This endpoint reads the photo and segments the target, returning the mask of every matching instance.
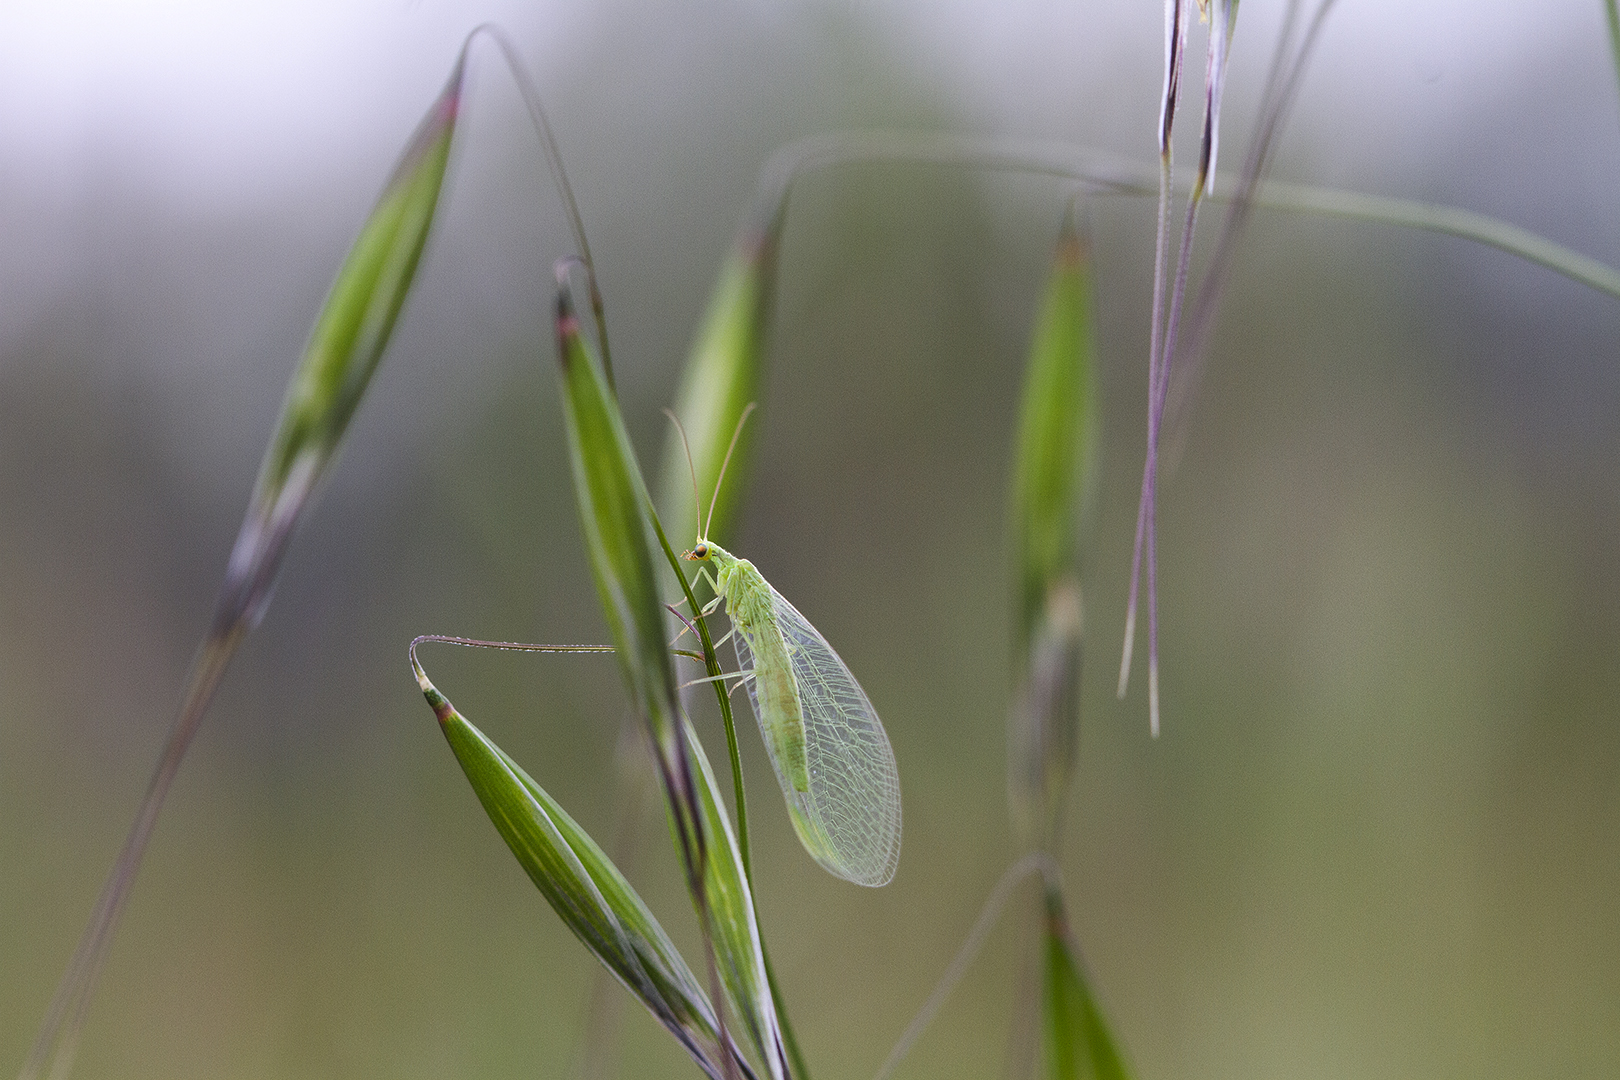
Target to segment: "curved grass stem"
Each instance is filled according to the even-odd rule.
[[[614,388],[614,377],[605,319],[605,306],[599,287],[595,263],[590,250],[582,217],[562,160],[562,156],[534,79],[510,35],[496,23],[483,23],[469,33],[463,48],[464,55],[476,37],[487,36],[498,48],[516,85],[541,145],[555,185],[563,201],[566,215],[587,277],[588,299],[596,325],[596,333],[604,371],[610,389]]]
[[[756,206],[774,217],[798,173],[814,168],[873,161],[949,165],[1042,176],[1079,183],[1096,195],[1157,196],[1159,170],[1103,151],[1059,142],[1006,140],[912,132],[871,132],[809,138],[789,145],[764,169]],[[1620,300],[1620,270],[1514,224],[1462,208],[1302,184],[1268,181],[1256,184],[1249,201],[1256,207],[1320,214],[1445,234],[1491,246],[1530,261]],[[1240,198],[1241,180],[1223,175],[1210,200],[1227,204]]]

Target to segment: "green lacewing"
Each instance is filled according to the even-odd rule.
[[[796,833],[811,856],[832,874],[863,886],[882,886],[892,879],[898,863],[901,831],[900,789],[894,753],[879,717],[849,668],[811,623],[762,577],[756,566],[700,536],[685,558],[707,564],[700,572],[714,588],[715,598],[705,613],[724,601],[741,669],[731,677],[742,677]]]

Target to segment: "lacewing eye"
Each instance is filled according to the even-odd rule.
[[[700,561],[709,557],[709,551],[708,546],[700,543],[693,548],[692,556]]]

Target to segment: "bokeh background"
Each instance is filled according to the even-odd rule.
[[[1143,1078],[1614,1077],[1620,1065],[1620,303],[1491,249],[1386,227],[1260,212],[1245,245],[1161,517],[1165,731],[1150,741],[1141,675],[1124,703],[1113,697],[1143,433],[1152,203],[1118,198],[1089,205],[1097,272],[1105,455],[1084,564],[1089,632],[1081,764],[1062,857],[1079,934],[1107,1009]],[[680,363],[759,168],[780,143],[829,129],[900,126],[1069,140],[1152,162],[1163,14],[1151,0],[998,3],[100,4],[14,1],[0,13],[0,1072],[18,1067],[125,829],[173,712],[291,366],[336,265],[471,25],[501,19],[537,71],[601,266],[625,409],[651,469]],[[408,675],[404,644],[421,631],[573,642],[604,637],[573,520],[546,320],[550,263],[571,245],[510,80],[482,48],[438,234],[399,332],[328,491],[294,547],[268,618],[240,655],[172,796],[90,1015],[79,1077],[562,1077],[577,1065],[595,965],[558,923],[487,825]],[[762,921],[817,1077],[869,1077],[945,965],[1013,851],[1003,785],[1007,610],[1003,511],[1019,366],[1066,189],[1056,182],[877,166],[819,174],[804,182],[790,218],[757,463],[738,547],[834,641],[879,706],[901,762],[907,833],[898,879],[875,892],[822,875],[794,844],[752,732],[745,732]],[[1620,103],[1599,0],[1340,3],[1281,142],[1278,176],[1476,208],[1620,264]],[[606,843],[625,815],[615,748],[624,699],[609,661],[438,651],[428,661],[442,687]],[[1010,920],[900,1072],[908,1077],[1001,1075],[1029,938]],[[1246,142],[1281,3],[1247,0],[1237,30],[1224,148],[1235,165]],[[694,958],[696,935],[657,811],[632,817],[633,879]],[[625,1003],[615,1058],[623,1076],[698,1074],[640,1008]]]

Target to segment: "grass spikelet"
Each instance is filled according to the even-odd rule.
[[[1015,584],[1015,629],[1019,656],[1026,651],[1042,619],[1048,593],[1056,581],[1073,570],[1084,485],[1093,470],[1097,436],[1092,284],[1087,248],[1072,222],[1066,218],[1058,240],[1030,348],[1017,431],[1009,513]]]
[[[1010,510],[1014,598],[1013,701],[1009,719],[1008,786],[1014,824],[1023,841],[1049,850],[1073,765],[1076,739],[1081,637],[1080,585],[1075,573],[1079,520],[1097,445],[1093,303],[1089,259],[1070,215],[1064,221],[1031,346],[1018,428]]]
[[[726,1074],[715,1011],[697,979],[648,908],[601,848],[526,772],[458,712],[430,681],[416,655],[417,641],[411,647],[412,670],[475,794],[515,857],[564,924],[671,1033],[709,1076],[717,1079]],[[746,1063],[732,1062],[749,1076]]]
[[[1620,80],[1620,0],[1605,0],[1605,12],[1610,41],[1611,59],[1616,70],[1617,80]]]
[[[461,99],[465,63],[459,59],[446,85],[420,125],[337,274],[292,380],[225,574],[210,627],[194,663],[183,702],[130,831],[118,855],[21,1074],[21,1080],[35,1080],[48,1067],[53,1080],[67,1077],[92,992],[166,795],[235,651],[266,609],[289,542],[327,472],[386,346],[408,295],[435,217]]]

